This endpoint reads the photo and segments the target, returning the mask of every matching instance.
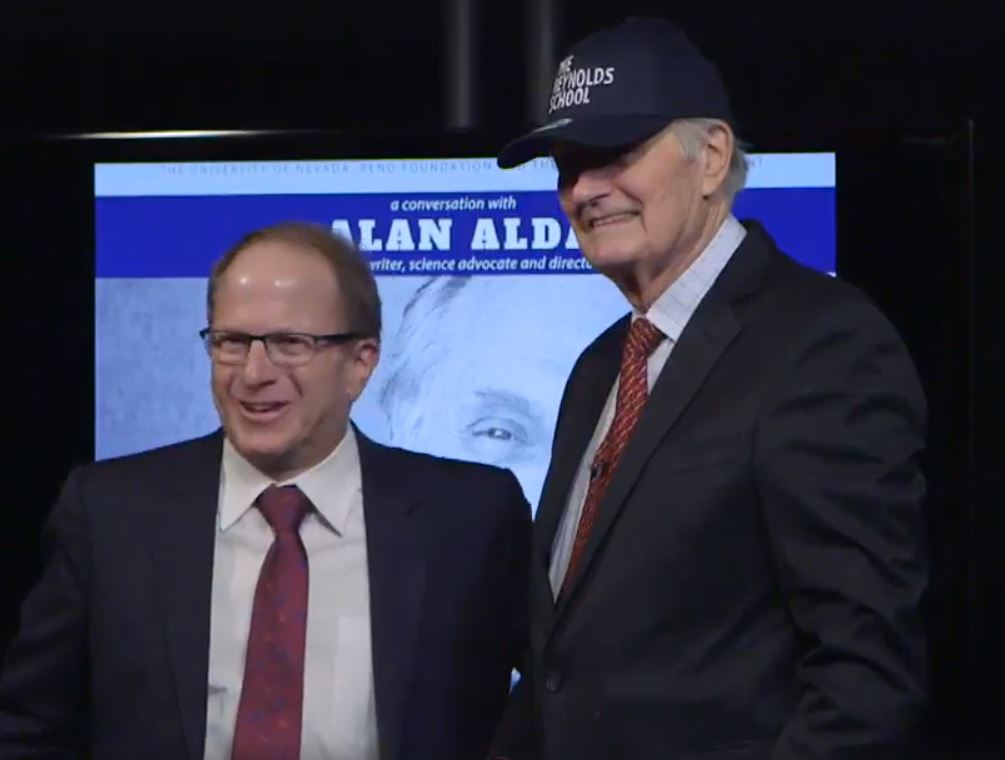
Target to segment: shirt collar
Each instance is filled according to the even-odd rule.
[[[237,452],[231,443],[225,437],[223,449],[221,489],[222,493],[218,518],[218,527],[221,532],[229,529],[253,506],[256,499],[270,485],[297,485],[311,502],[324,522],[339,533],[343,533],[355,495],[362,490],[358,445],[353,428],[350,424],[343,439],[324,460],[308,470],[286,481],[278,482],[263,473]]]
[[[687,323],[746,235],[746,228],[730,213],[700,255],[690,265],[652,304],[645,316],[673,342],[677,342]],[[633,319],[643,315],[635,311]]]

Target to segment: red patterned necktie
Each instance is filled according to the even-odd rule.
[[[657,327],[643,317],[632,321],[623,349],[619,377],[614,419],[595,455],[591,467],[591,476],[565,578],[572,578],[585,549],[595,520],[597,508],[611,480],[629,438],[638,421],[648,396],[647,363],[649,357],[665,336]]]
[[[309,499],[295,486],[281,487],[269,486],[255,502],[275,533],[275,538],[264,560],[256,588],[246,655],[244,677],[234,734],[232,760],[297,760],[300,755],[304,662],[308,600],[308,566],[306,552],[299,536],[299,526],[310,507]]]

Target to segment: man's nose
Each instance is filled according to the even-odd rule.
[[[277,367],[269,355],[264,342],[259,339],[251,340],[246,361],[243,366],[243,376],[245,381],[250,384],[266,382],[274,378],[277,373]]]
[[[603,166],[595,168],[585,168],[578,172],[568,190],[570,198],[578,209],[597,201],[610,193],[611,185],[608,175]]]

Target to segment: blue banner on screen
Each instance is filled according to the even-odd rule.
[[[501,465],[515,471],[532,503],[537,501],[547,466],[553,428],[565,379],[581,349],[628,309],[623,297],[606,279],[591,271],[557,202],[555,167],[545,158],[505,172],[489,159],[449,159],[126,164],[96,166],[96,451],[99,459],[121,455],[200,435],[218,426],[209,391],[209,361],[196,334],[205,324],[205,286],[212,263],[247,231],[291,218],[318,223],[354,240],[367,255],[378,280],[385,323],[381,363],[352,414],[357,425],[375,440],[429,453]],[[833,154],[763,154],[753,156],[747,187],[736,199],[735,215],[760,219],[784,250],[807,265],[832,274],[835,268],[835,187]]]

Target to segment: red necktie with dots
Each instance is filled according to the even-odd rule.
[[[299,527],[311,504],[297,486],[270,486],[258,498],[256,505],[274,531],[275,537],[264,561],[256,588],[247,647],[244,676],[233,741],[232,760],[298,760],[300,756],[304,663],[308,601],[308,566],[306,552],[299,536]]]
[[[609,484],[631,434],[637,423],[648,396],[647,362],[649,357],[665,336],[656,326],[643,317],[632,322],[623,348],[616,401],[615,415],[610,427],[596,453],[591,466],[591,476],[567,570],[564,577],[566,581],[573,577],[586,546],[595,520],[597,508]]]

